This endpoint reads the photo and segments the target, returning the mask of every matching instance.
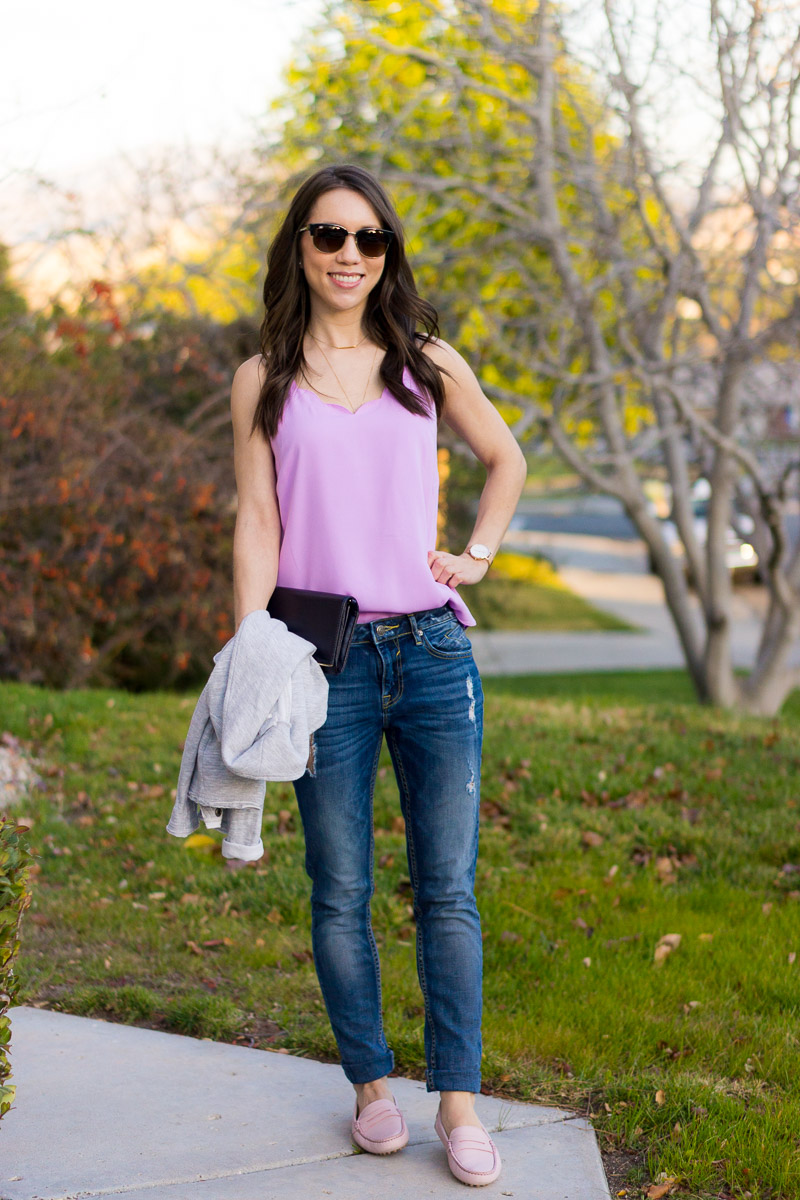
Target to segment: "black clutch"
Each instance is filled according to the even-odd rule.
[[[284,622],[290,631],[314,644],[316,648],[313,656],[326,673],[337,674],[344,669],[359,613],[357,600],[351,596],[278,586],[274,590],[266,608],[270,616]]]

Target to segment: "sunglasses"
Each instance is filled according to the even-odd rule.
[[[298,234],[309,231],[314,247],[319,251],[325,253],[336,253],[343,247],[349,234],[353,233],[358,251],[363,257],[378,258],[385,254],[394,236],[394,231],[376,228],[366,227],[352,232],[338,225],[323,223],[313,223],[298,230]]]

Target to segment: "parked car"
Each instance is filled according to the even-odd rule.
[[[749,514],[737,512],[735,516],[736,530],[730,525],[726,531],[725,559],[729,570],[734,580],[752,580],[758,577],[758,556],[747,536],[753,533],[754,523]],[[700,547],[704,549],[706,544],[708,512],[711,490],[709,482],[699,478],[692,487],[690,499],[695,536]],[[665,538],[673,555],[683,561],[684,569],[688,572],[685,549],[676,525],[669,517],[661,516],[654,504],[653,511],[659,518]],[[650,571],[655,573],[655,565],[652,555],[648,554]]]

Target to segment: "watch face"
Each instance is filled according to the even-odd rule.
[[[480,559],[488,559],[491,553],[488,547],[479,543],[475,543],[469,548],[469,552],[473,558]]]

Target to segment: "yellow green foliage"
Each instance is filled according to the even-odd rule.
[[[547,247],[537,235],[538,81],[534,66],[516,51],[537,45],[539,5],[533,0],[489,0],[483,15],[458,1],[332,0],[304,49],[286,72],[286,89],[272,109],[281,133],[263,148],[293,190],[298,176],[326,162],[352,161],[376,172],[388,185],[407,230],[409,254],[419,289],[441,313],[443,336],[463,351],[495,402],[502,402],[507,420],[531,403],[542,413],[551,412],[556,378],[575,377],[575,391],[559,399],[568,410],[574,400],[586,401],[584,376],[590,366],[584,336],[575,323]],[[572,161],[595,160],[615,235],[630,258],[636,283],[660,287],[659,269],[636,212],[636,198],[611,167],[621,150],[592,79],[559,49],[555,62],[558,159],[557,186],[561,222],[569,232],[569,252],[574,271],[592,291],[594,316],[612,347],[624,298],[618,274],[608,269],[603,238],[597,231],[595,201],[572,168]],[[652,419],[644,396],[628,382],[617,389],[625,428],[631,436]],[[581,442],[594,438],[595,424],[586,414],[575,428]],[[660,223],[658,205],[646,196],[645,216],[654,228]],[[492,24],[494,43],[486,35],[486,18]],[[539,369],[541,362],[556,364],[557,371]]]
[[[127,286],[127,297],[131,311],[142,307],[169,312],[177,317],[203,317],[222,324],[232,321],[252,307],[258,277],[262,269],[263,248],[251,234],[241,232],[233,236],[228,234],[221,240],[197,241],[189,251],[166,258],[160,254],[140,270],[135,281]]]

